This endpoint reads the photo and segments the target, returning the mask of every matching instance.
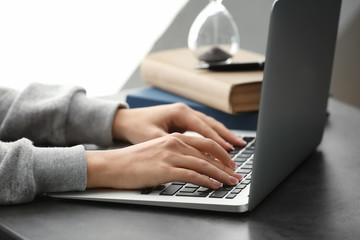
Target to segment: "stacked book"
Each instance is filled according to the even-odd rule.
[[[140,72],[143,79],[150,87],[129,93],[126,100],[131,108],[143,107],[180,102],[185,103],[194,109],[213,117],[231,129],[256,130],[258,110],[259,106],[261,87],[263,76],[263,71],[246,71],[216,72],[205,69],[197,70],[198,61],[190,50],[186,48],[180,48],[152,53],[145,57],[140,66]],[[248,51],[240,50],[233,60],[237,62],[245,62],[258,61],[264,56]]]

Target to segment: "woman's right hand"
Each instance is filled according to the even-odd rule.
[[[169,135],[142,143],[121,149],[101,151],[87,151],[87,188],[104,187],[122,189],[138,189],[155,186],[165,183],[176,181],[183,182],[187,182],[215,189],[221,187],[222,183],[229,185],[235,185],[243,176],[232,171],[236,166],[228,154],[219,144],[212,140],[204,137],[190,136],[178,133],[174,133]]]

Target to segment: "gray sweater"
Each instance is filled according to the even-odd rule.
[[[87,98],[83,88],[75,87],[36,84],[32,84],[21,92],[5,88],[0,88],[0,204],[14,204],[32,201],[36,195],[47,192],[72,191],[84,190],[86,186],[87,173],[85,151],[84,147],[77,144],[91,143],[103,146],[110,146],[113,140],[111,135],[113,117],[120,103]]]

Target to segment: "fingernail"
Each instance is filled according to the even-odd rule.
[[[234,146],[229,143],[227,143],[227,145],[231,150],[235,150]]]
[[[233,169],[237,169],[237,164],[234,162],[231,163],[231,164],[233,168]]]
[[[230,183],[234,185],[238,183],[240,181],[238,179],[232,176],[229,177]]]
[[[246,145],[248,143],[241,138],[242,137],[238,137],[238,138],[242,144]]]
[[[223,185],[221,183],[217,181],[213,181],[213,185],[215,189],[219,188]]]
[[[239,174],[235,172],[234,171],[233,176],[239,180],[243,178],[243,175]]]

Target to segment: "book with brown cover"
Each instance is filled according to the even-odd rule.
[[[239,112],[258,110],[259,106],[262,78],[263,80],[263,71],[216,72],[210,71],[206,69],[195,69],[199,65],[198,61],[190,50],[186,48],[180,48],[155,52],[148,55],[144,58],[140,66],[140,72],[144,81],[148,84],[203,104],[212,107],[221,111],[233,114]],[[265,57],[259,54],[244,50],[240,50],[233,59],[234,62],[248,62],[259,61]]]

